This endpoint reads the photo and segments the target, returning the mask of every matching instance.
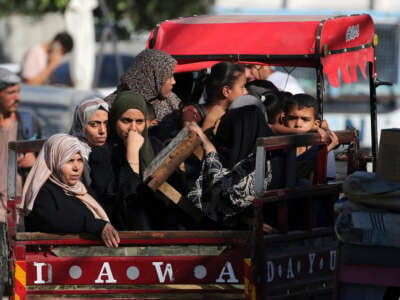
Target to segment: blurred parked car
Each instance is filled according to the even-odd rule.
[[[112,54],[104,54],[102,62],[99,77],[97,82],[94,82],[94,89],[98,90],[103,97],[106,96],[113,91],[116,87],[120,76],[118,73],[117,63],[117,59],[119,59],[122,65],[122,72],[124,72],[131,64],[134,60],[134,56],[126,54],[119,54],[117,57]],[[58,85],[69,86],[71,85],[69,63],[68,61],[65,61],[56,68],[53,72],[50,81],[51,84]],[[99,63],[100,55],[96,55],[96,67]]]
[[[20,94],[21,98],[19,110],[33,112],[38,117],[43,129],[44,139],[55,133],[67,133],[69,130],[72,123],[73,112],[77,104],[82,100],[100,96],[98,93],[91,91],[80,91],[67,87],[43,86],[34,86],[22,84]]]

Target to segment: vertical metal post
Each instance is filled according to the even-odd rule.
[[[8,200],[15,200],[16,192],[16,178],[17,174],[16,165],[16,160],[17,162],[16,155],[17,155],[15,149],[10,149],[9,147],[8,154]]]
[[[266,158],[265,150],[263,145],[257,145],[256,152],[256,160],[255,181],[255,192],[258,197],[261,197],[264,193],[264,189],[265,169],[265,156]]]
[[[374,10],[375,6],[375,1],[373,0],[369,0],[369,10],[372,10],[370,11]]]
[[[376,162],[378,145],[377,142],[377,117],[376,92],[375,77],[373,73],[374,71],[373,64],[369,62],[368,64],[370,93],[370,108],[371,130],[371,142],[373,169],[374,173],[376,170]]]
[[[320,64],[316,69],[316,77],[317,81],[316,90],[316,94],[319,105],[319,112],[321,119],[322,122],[323,118],[323,106],[324,86],[324,81],[323,76],[322,65]]]
[[[112,47],[116,65],[118,78],[123,74],[123,68],[122,59],[118,53],[117,48],[117,36],[115,31],[114,24],[111,19],[109,11],[106,3],[104,0],[100,0],[99,3],[100,8],[103,15],[103,20],[105,21],[106,25],[102,31],[100,45],[100,49],[96,66],[94,79],[93,83],[93,87],[98,86],[100,78],[100,74],[103,62],[104,50],[106,41],[108,41],[110,37],[112,41]]]

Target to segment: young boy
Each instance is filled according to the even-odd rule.
[[[319,108],[318,101],[310,95],[306,94],[296,94],[287,99],[284,110],[284,121],[286,126],[291,129],[302,130],[306,132],[312,131],[316,131],[320,134],[322,139],[330,138],[330,142],[327,146],[328,155],[327,160],[327,172],[326,176],[328,180],[336,178],[336,170],[334,153],[331,150],[337,146],[339,141],[335,133],[327,128],[326,130],[321,128],[321,122],[319,114]],[[297,184],[301,186],[309,186],[314,180],[315,162],[317,158],[317,146],[310,147],[297,147],[297,163],[296,170]],[[320,226],[326,226],[328,218],[327,211],[323,202],[319,199],[315,198],[312,203],[314,214],[316,224]],[[297,222],[302,222],[300,218]]]
[[[318,101],[313,96],[306,94],[296,94],[287,99],[284,108],[284,114],[285,126],[292,129],[299,129],[305,132],[316,131],[325,139],[329,136],[330,142],[327,146],[328,156],[327,175],[328,179],[336,177],[336,172],[333,152],[330,151],[337,146],[339,142],[335,133],[328,128],[326,123],[326,130],[321,128],[321,122],[319,114],[319,108]],[[303,155],[308,149],[305,147],[297,147],[297,156]]]

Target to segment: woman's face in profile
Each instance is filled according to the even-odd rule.
[[[139,110],[137,109],[129,109],[123,113],[116,123],[116,132],[120,139],[125,140],[127,137],[130,130],[137,132],[141,135],[145,127],[145,117],[143,113]]]
[[[76,153],[71,159],[62,165],[60,170],[61,176],[61,181],[65,184],[71,186],[75,185],[80,179],[83,171],[84,165],[83,159],[80,153]]]
[[[161,88],[160,94],[162,98],[167,98],[170,94],[172,92],[173,86],[176,82],[173,75],[171,77],[167,79],[167,80],[163,85]]]

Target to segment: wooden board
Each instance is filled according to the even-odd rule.
[[[152,190],[157,190],[179,166],[182,162],[186,160],[200,144],[200,140],[196,133],[190,131],[186,126],[178,134],[153,160],[149,166],[144,170],[143,179]]]

